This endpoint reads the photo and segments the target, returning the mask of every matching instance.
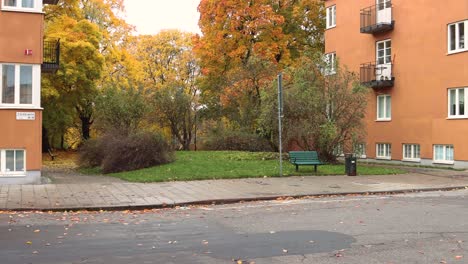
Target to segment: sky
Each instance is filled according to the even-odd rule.
[[[200,0],[125,0],[126,16],[126,22],[135,26],[138,34],[155,34],[164,29],[177,29],[184,31],[196,33],[201,33],[198,24],[199,14],[197,10]]]

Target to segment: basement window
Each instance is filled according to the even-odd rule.
[[[434,158],[433,162],[435,163],[446,164],[453,164],[454,162],[454,149],[453,145],[434,145]]]
[[[24,175],[25,171],[26,158],[25,154],[25,150],[0,150],[0,176],[19,175]]]
[[[385,143],[380,143],[376,144],[376,158],[378,159],[382,159],[391,160],[391,144]]]

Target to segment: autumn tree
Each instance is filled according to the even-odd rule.
[[[287,69],[285,74],[284,89],[284,109],[283,130],[284,142],[294,144],[304,150],[317,150],[324,161],[336,161],[336,155],[335,151],[338,146],[344,146],[348,144],[362,142],[365,135],[364,118],[367,104],[368,88],[361,86],[356,75],[346,69],[337,67],[336,73],[331,75],[324,75],[326,66],[321,56],[304,56],[298,65]],[[277,106],[277,98],[276,87],[272,87],[270,92],[264,94],[265,103],[262,109],[261,122],[267,133],[272,136],[272,142],[277,142],[278,135]]]
[[[43,87],[43,100],[45,108],[44,115],[44,119],[46,128],[50,128],[58,124],[54,122],[58,119],[53,117],[58,109],[63,114],[68,114],[75,113],[81,106],[88,103],[90,98],[96,95],[96,83],[101,77],[104,60],[103,56],[99,53],[99,46],[102,36],[95,25],[86,20],[82,20],[78,21],[66,16],[62,16],[56,19],[56,23],[51,24],[47,30],[47,37],[61,40],[61,55],[60,68],[56,74],[44,76]],[[82,123],[82,131],[89,131],[89,127],[84,127],[91,124],[93,120],[88,120]],[[83,137],[89,137],[89,134],[84,134]],[[66,122],[64,126],[69,125]]]
[[[73,115],[75,117],[63,119],[74,121],[63,123],[61,131],[62,135],[78,120],[82,138],[87,140],[90,136],[91,126],[93,124],[95,99],[101,88],[115,86],[126,88],[135,86],[139,81],[139,64],[131,55],[128,49],[128,37],[133,28],[126,23],[120,16],[124,9],[123,0],[61,0],[58,5],[46,6],[46,38],[60,39],[62,44],[61,65],[57,76],[50,76],[45,78],[43,92],[44,110],[44,126],[46,130],[56,125],[57,118],[53,118],[55,109],[64,109],[63,113],[68,116]],[[85,33],[76,37],[76,32],[68,27],[72,22],[78,24],[86,24],[93,28],[93,32],[89,36]],[[94,48],[92,53],[81,53],[76,50],[71,50],[70,45],[87,43],[88,50]],[[89,40],[95,35],[99,35],[97,39]],[[73,91],[68,91],[72,85]]]
[[[322,20],[323,5],[320,1],[310,0],[269,0],[245,1],[223,0],[219,1],[209,0],[202,0],[199,6],[200,16],[199,24],[203,35],[196,39],[195,51],[201,62],[203,77],[202,85],[204,97],[204,102],[210,105],[209,109],[221,109],[218,113],[227,117],[239,127],[252,131],[259,129],[256,120],[262,104],[261,93],[274,79],[277,73],[286,67],[291,65],[307,51],[316,51],[323,48],[323,34],[324,24]]]
[[[198,84],[198,80],[200,73],[199,64],[192,51],[192,41],[193,35],[189,33],[185,33],[175,30],[168,30],[152,36],[140,36],[137,40],[137,58],[142,63],[144,87],[150,91],[154,109],[153,115],[157,121],[170,130],[172,135],[179,143],[182,149],[188,150],[193,137],[196,123],[196,115],[201,106],[199,102],[200,92]]]
[[[149,108],[144,96],[143,91],[133,88],[129,89],[121,89],[114,87],[109,88],[105,88],[96,99],[96,127],[104,134],[118,134],[124,136],[128,136],[137,132],[142,129],[142,124],[148,112]]]

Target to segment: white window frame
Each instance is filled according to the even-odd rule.
[[[378,65],[391,64],[392,60],[391,55],[392,57],[392,40],[390,39],[385,39],[387,40],[377,41],[376,44],[376,64]],[[379,56],[379,51],[383,51],[383,56]],[[382,44],[383,44],[383,49],[379,49],[379,45]],[[380,63],[379,60],[381,58],[383,59],[383,63]]]
[[[421,160],[420,158],[421,148],[419,144],[403,144],[403,161],[416,162],[420,162]],[[409,154],[408,152],[407,154],[406,147],[409,146],[410,150]],[[416,154],[416,148],[418,151],[418,157]]]
[[[354,151],[353,151],[355,155],[359,158],[365,159],[367,158],[366,151],[366,143],[358,143],[354,145]],[[359,152],[356,150],[360,150]]]
[[[448,89],[448,119],[457,119],[468,118],[468,87],[462,87],[460,88],[454,88]],[[464,101],[464,113],[462,116],[460,113],[459,103],[460,101],[460,90],[464,90],[464,97],[463,95]],[[452,106],[451,101],[451,92],[455,90],[455,114],[453,115],[451,110]]]
[[[22,149],[0,149],[0,177],[5,176],[25,176],[27,171],[26,166],[26,150]],[[6,169],[6,151],[23,151],[24,158],[23,162],[23,166],[24,170],[23,171],[19,171],[7,172]],[[15,156],[15,166],[16,164],[16,154]]]
[[[326,8],[326,29],[330,29],[336,27],[336,5],[333,5]],[[330,17],[330,13],[331,15],[331,20]]]
[[[324,75],[327,75],[325,76],[336,74],[336,52],[332,52],[324,55],[325,67]]]
[[[26,12],[35,13],[41,13],[43,12],[42,7],[43,9],[43,0],[33,0],[33,8],[22,7],[22,0],[15,0],[17,1],[16,6],[9,6],[5,5],[6,0],[0,0],[1,2],[1,10],[4,11]]]
[[[334,150],[334,154],[339,157],[344,157],[344,149],[342,144],[338,144],[335,148]]]
[[[376,114],[377,112],[376,120],[379,121],[391,121],[392,116],[391,111],[392,113],[392,104],[391,95],[390,95],[384,94],[386,95],[379,95],[375,98],[377,98],[377,104],[376,102],[377,108]],[[384,97],[384,104],[383,108],[384,114],[383,112],[383,117],[379,117],[380,109],[380,102],[379,98],[382,98],[380,97]],[[389,98],[390,108],[390,110],[388,114],[387,112],[387,98]]]
[[[433,146],[433,163],[444,164],[450,164],[450,165],[454,164],[455,157],[454,159],[455,154],[454,150],[454,146],[449,144],[437,144]],[[443,159],[441,160],[436,159],[436,148],[438,147],[443,147]],[[453,160],[448,160],[447,157],[447,149],[450,148],[451,148],[453,153]]]
[[[387,160],[391,160],[391,144],[389,143],[377,143],[376,146],[376,159]],[[383,156],[379,156],[379,148],[382,147],[385,155]]]
[[[452,54],[462,52],[468,51],[468,42],[467,38],[468,32],[468,20],[463,20],[465,21],[459,21],[454,23],[448,24],[447,29],[447,44],[448,54]],[[460,24],[464,24],[464,46],[462,49],[460,46],[460,34],[459,28]],[[452,44],[451,39],[451,30],[450,30],[453,25],[455,28],[455,49],[451,49]]]
[[[41,104],[40,100],[41,80],[41,66],[34,64],[24,64],[4,63],[0,63],[0,109],[5,108],[10,108],[16,109],[14,108],[25,109],[40,109],[40,104]],[[15,102],[12,104],[6,104],[2,103],[3,101],[3,86],[2,88],[3,80],[3,65],[13,65],[15,68]],[[32,104],[20,104],[20,66],[32,66]]]

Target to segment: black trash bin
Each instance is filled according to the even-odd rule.
[[[357,158],[353,156],[353,154],[348,153],[346,154],[345,155],[345,171],[346,175],[351,176],[356,176],[357,174]]]

